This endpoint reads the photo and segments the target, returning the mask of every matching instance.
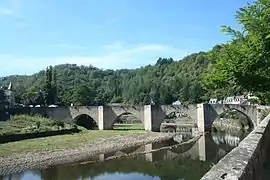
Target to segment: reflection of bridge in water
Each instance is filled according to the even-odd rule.
[[[9,179],[13,179],[16,177],[26,177],[30,173],[38,179],[51,180],[51,179],[60,180],[64,179],[68,180],[79,179],[94,179],[97,177],[116,172],[126,173],[135,172],[161,177],[161,179],[176,179],[183,178],[189,180],[198,179],[204,175],[209,169],[212,164],[217,162],[231,150],[234,148],[235,143],[231,143],[232,135],[227,135],[217,134],[216,136],[206,135],[201,137],[198,141],[172,148],[160,150],[152,153],[150,151],[154,150],[175,144],[173,141],[169,141],[122,149],[122,150],[107,154],[102,154],[89,160],[98,161],[96,163],[80,164],[72,166],[61,166],[49,169],[38,171],[32,171],[15,174],[3,177],[3,180]],[[135,156],[131,156],[105,161],[109,159],[113,156],[125,156],[132,153],[141,153],[144,152],[150,152],[148,153]],[[220,138],[226,140],[216,140]],[[23,178],[17,178],[22,180]],[[196,172],[192,173],[189,172]]]
[[[219,135],[212,134],[214,135],[205,135],[201,137],[198,141],[165,149],[153,152],[151,151],[164,147],[173,145],[175,143],[169,142],[165,142],[159,143],[161,142],[146,145],[129,148],[122,149],[121,151],[117,151],[112,153],[102,154],[96,160],[102,161],[110,159],[113,156],[119,157],[120,156],[126,156],[130,154],[144,154],[139,158],[144,158],[148,161],[151,162],[167,160],[171,160],[179,158],[189,158],[195,160],[206,161],[210,159],[217,158],[216,156],[222,156],[226,154],[226,151],[230,150],[237,146],[240,142],[242,138],[228,134],[222,134],[224,135],[218,134]]]
[[[236,136],[228,134],[226,134],[223,136],[213,134],[212,137],[214,141],[217,145],[222,144],[227,144],[234,147],[238,146],[241,141],[241,137]]]

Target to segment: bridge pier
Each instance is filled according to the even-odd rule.
[[[117,115],[113,112],[111,108],[106,106],[99,106],[98,109],[98,124],[99,130],[110,130],[114,127],[112,127],[115,119],[117,118]]]
[[[166,112],[159,106],[145,105],[144,108],[144,124],[145,130],[150,131],[152,131],[156,132],[160,131],[160,126],[166,115]]]
[[[204,108],[204,104],[197,104],[197,123],[198,131],[201,132],[205,132],[205,115],[204,111],[205,112]]]
[[[146,131],[152,131],[152,123],[153,125],[152,120],[152,110],[151,105],[145,105],[144,108],[144,127]]]
[[[98,126],[99,130],[105,130],[104,125],[104,111],[103,106],[99,106],[98,109]]]

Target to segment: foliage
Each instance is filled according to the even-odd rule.
[[[156,104],[170,104],[178,99],[183,102],[190,103],[196,103],[206,101],[209,97],[205,97],[206,91],[202,87],[199,81],[202,74],[207,68],[209,60],[208,53],[204,52],[191,54],[179,61],[175,61],[171,58],[158,58],[156,65],[150,65],[132,70],[123,69],[114,71],[112,70],[103,70],[90,66],[79,66],[72,64],[64,64],[49,68],[31,76],[14,76],[6,77],[0,84],[4,85],[11,81],[14,85],[16,100],[17,103],[29,102],[30,103],[36,102],[34,97],[38,95],[31,92],[38,92],[44,83],[45,85],[44,91],[46,104],[53,103],[52,93],[53,86],[57,88],[55,93],[58,97],[59,104],[68,105],[72,103],[77,106],[82,105],[101,105],[109,103],[136,104],[149,104],[152,102]],[[28,99],[34,99],[30,102]]]
[[[56,74],[56,70],[51,67],[53,66],[50,66],[50,67],[46,69],[45,78],[44,94],[45,98],[45,103],[48,105],[55,104],[57,100],[57,86],[56,79],[57,81]]]
[[[208,88],[216,90],[220,90],[232,87],[238,88],[241,91],[245,90],[249,92],[258,93],[263,93],[270,90],[270,75],[269,77],[270,69],[270,25],[269,21],[270,15],[270,0],[257,0],[257,1],[242,8],[237,12],[236,19],[242,26],[242,32],[234,30],[231,27],[223,26],[223,31],[232,36],[232,41],[222,45],[217,49],[213,49],[210,54],[211,58],[211,68],[208,69],[209,73],[204,76],[204,85]]]
[[[4,90],[0,89],[0,106],[8,104],[7,103],[6,95],[4,91]]]
[[[38,116],[16,115],[17,116],[12,116],[10,120],[0,125],[0,135],[13,134],[26,133],[37,132],[52,131],[57,130],[60,128],[70,129],[73,126],[71,125],[63,122],[59,122],[54,120]]]

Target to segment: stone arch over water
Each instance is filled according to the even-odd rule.
[[[230,109],[229,109],[225,111],[219,115],[219,118],[224,118],[225,115],[225,118],[227,114],[231,113],[232,117],[235,116],[237,116],[230,120],[234,120],[235,118],[239,118],[239,119],[242,123],[246,123],[249,128],[249,129],[253,129],[255,126],[255,124],[248,115],[241,111],[237,109],[234,108]]]
[[[205,128],[206,126],[209,131],[211,128],[213,123],[223,115],[226,113],[231,112],[239,113],[241,115],[246,118],[247,122],[247,123],[251,129],[257,126],[258,123],[260,123],[257,118],[257,107],[255,106],[249,106],[245,105],[245,106],[226,104],[206,104],[204,108],[204,112]]]

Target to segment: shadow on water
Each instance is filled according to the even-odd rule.
[[[83,164],[79,164],[71,166],[60,166],[45,170],[29,171],[10,175],[0,178],[0,180],[7,180],[11,179],[22,180],[73,180],[89,179],[94,180],[120,180],[127,179],[131,180],[135,179],[146,180],[192,180],[198,180],[215,164],[230,151],[239,144],[243,137],[239,137],[224,133],[214,133],[216,134],[202,136],[198,141],[169,149],[161,150],[151,153],[142,154],[135,156],[128,156],[121,158],[109,160],[105,160],[112,156],[116,156],[128,154],[136,152],[149,152],[155,149],[176,144],[174,141],[168,141],[123,149],[119,151],[108,154],[102,154],[93,158],[92,160],[98,160],[98,162]]]

